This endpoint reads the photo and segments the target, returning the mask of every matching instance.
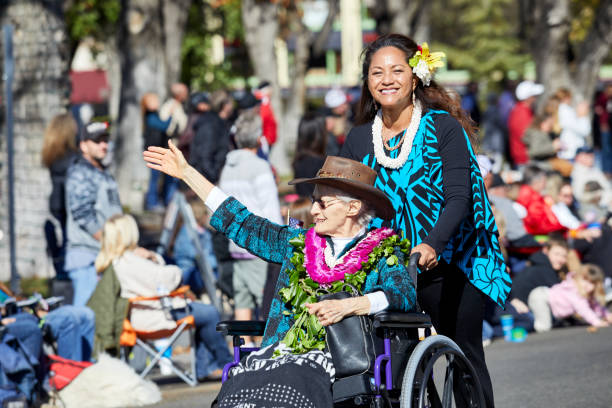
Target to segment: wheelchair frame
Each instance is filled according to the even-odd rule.
[[[384,311],[371,316],[373,330],[382,334],[383,352],[376,357],[374,365],[368,373],[336,379],[332,387],[334,405],[343,407],[347,402],[352,406],[369,404],[372,408],[392,407],[398,405],[402,408],[421,407],[451,408],[453,398],[458,392],[467,406],[476,408],[485,406],[484,398],[480,384],[474,369],[461,350],[450,338],[440,335],[431,336],[432,323],[428,315],[420,312],[414,313],[392,312]],[[240,336],[263,336],[266,321],[224,321],[217,324],[217,331],[233,337],[234,360],[224,366],[222,380],[226,381],[232,368],[240,364],[241,354],[259,350],[255,348],[240,348],[244,341]],[[399,332],[410,333],[410,337],[404,337],[400,340],[408,343],[405,351],[410,353],[408,359],[405,354],[402,360],[407,362],[399,367],[393,364],[392,338]],[[443,357],[447,360],[442,398],[439,396],[434,379],[434,364]],[[410,259],[408,270],[416,285],[418,256],[413,255]],[[419,341],[418,329],[425,329],[425,340]],[[417,303],[417,310],[421,311]],[[457,378],[461,382],[456,384]]]

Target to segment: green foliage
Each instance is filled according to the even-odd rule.
[[[571,4],[570,4],[572,16],[571,27],[569,38],[571,43],[575,44],[583,41],[592,25],[597,8],[601,0],[571,0]]]
[[[368,260],[363,263],[361,269],[353,274],[345,274],[344,280],[333,282],[328,288],[322,288],[309,277],[304,265],[304,234],[300,235],[290,240],[290,244],[295,248],[290,261],[294,268],[289,272],[289,286],[281,289],[279,293],[283,302],[287,305],[290,311],[285,311],[285,315],[293,316],[294,323],[281,342],[290,348],[293,354],[301,354],[316,349],[323,350],[325,346],[325,329],[314,315],[310,315],[304,304],[317,303],[317,294],[326,293],[335,293],[345,290],[348,283],[361,293],[361,288],[366,279],[367,271],[377,272],[377,265],[382,258],[386,257],[388,265],[398,264],[399,260],[395,253],[395,248],[399,248],[404,255],[407,264],[409,258],[410,244],[408,240],[402,239],[397,235],[386,238],[369,253]]]
[[[70,6],[66,11],[66,19],[70,37],[73,42],[77,43],[86,37],[92,37],[100,39],[109,34],[109,32],[119,20],[121,9],[121,4],[120,0],[74,0]]]
[[[209,1],[195,0],[190,9],[187,24],[187,28],[181,50],[182,58],[181,80],[192,88],[210,91],[228,87],[234,79],[241,77],[248,77],[251,72],[249,64],[244,62],[249,60],[246,50],[242,45],[244,35],[241,18],[241,5],[240,0],[228,0],[213,8]],[[232,44],[232,55],[226,55],[223,62],[218,65],[213,64],[210,59],[213,35],[222,35],[226,44]]]
[[[507,72],[512,71],[522,72],[528,57],[517,35],[518,28],[516,23],[518,20],[516,3],[511,0],[450,0],[443,2],[446,10],[443,14],[455,18],[460,15],[461,27],[455,30],[446,28],[440,43],[435,47],[446,52],[449,64],[455,68],[467,69],[473,79],[498,81],[504,77]],[[431,32],[435,32],[436,28],[440,23],[444,24],[445,20],[435,22]]]

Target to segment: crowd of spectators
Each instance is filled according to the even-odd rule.
[[[482,129],[481,167],[490,200],[493,204],[513,283],[506,309],[491,307],[487,315],[482,339],[488,343],[491,338],[503,335],[500,317],[504,314],[514,315],[514,326],[537,332],[547,331],[554,327],[584,323],[594,329],[612,324],[612,315],[606,308],[612,299],[612,263],[604,254],[612,248],[610,239],[612,202],[610,194],[612,173],[603,166],[609,159],[610,140],[608,136],[612,106],[612,86],[608,85],[597,95],[595,104],[578,100],[568,89],[546,90],[542,85],[525,80],[515,87],[516,100],[504,122],[509,99],[490,97]],[[508,151],[498,150],[503,146],[508,146]]]

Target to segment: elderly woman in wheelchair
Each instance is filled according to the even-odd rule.
[[[295,180],[291,183],[315,183],[311,213],[316,224],[310,230],[278,225],[254,215],[238,201],[227,196],[186,163],[180,151],[170,142],[169,149],[151,147],[143,154],[148,166],[185,181],[213,212],[211,225],[239,245],[267,261],[282,264],[282,271],[276,285],[276,291],[265,326],[262,349],[253,351],[240,361],[239,337],[234,338],[236,357],[234,364],[226,366],[223,385],[217,399],[218,407],[251,406],[255,407],[290,406],[326,407],[358,390],[345,390],[354,387],[347,382],[342,390],[336,390],[337,379],[363,377],[362,388],[375,389],[392,388],[391,349],[390,332],[430,326],[426,315],[412,313],[413,320],[396,319],[380,313],[386,310],[408,312],[416,309],[416,294],[413,277],[407,270],[409,244],[390,229],[369,227],[372,217],[388,219],[394,215],[392,205],[384,193],[373,186],[377,173],[357,161],[329,156],[315,178]],[[385,331],[384,354],[377,357],[374,350],[383,342],[375,338],[373,325]],[[225,327],[226,334],[248,334],[257,327],[247,322],[239,322],[244,330]],[[382,386],[381,373],[384,360],[388,363],[385,368],[385,385]],[[384,317],[376,319],[362,318],[374,314]]]

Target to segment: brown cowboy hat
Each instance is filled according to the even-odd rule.
[[[289,182],[290,185],[305,183],[319,184],[324,185],[344,191],[353,196],[368,203],[375,211],[378,216],[385,220],[389,220],[394,216],[395,211],[388,197],[380,190],[373,186],[377,177],[377,173],[372,169],[361,163],[350,159],[334,156],[328,156],[323,166],[317,173],[316,177],[312,178],[301,178],[295,179]]]

